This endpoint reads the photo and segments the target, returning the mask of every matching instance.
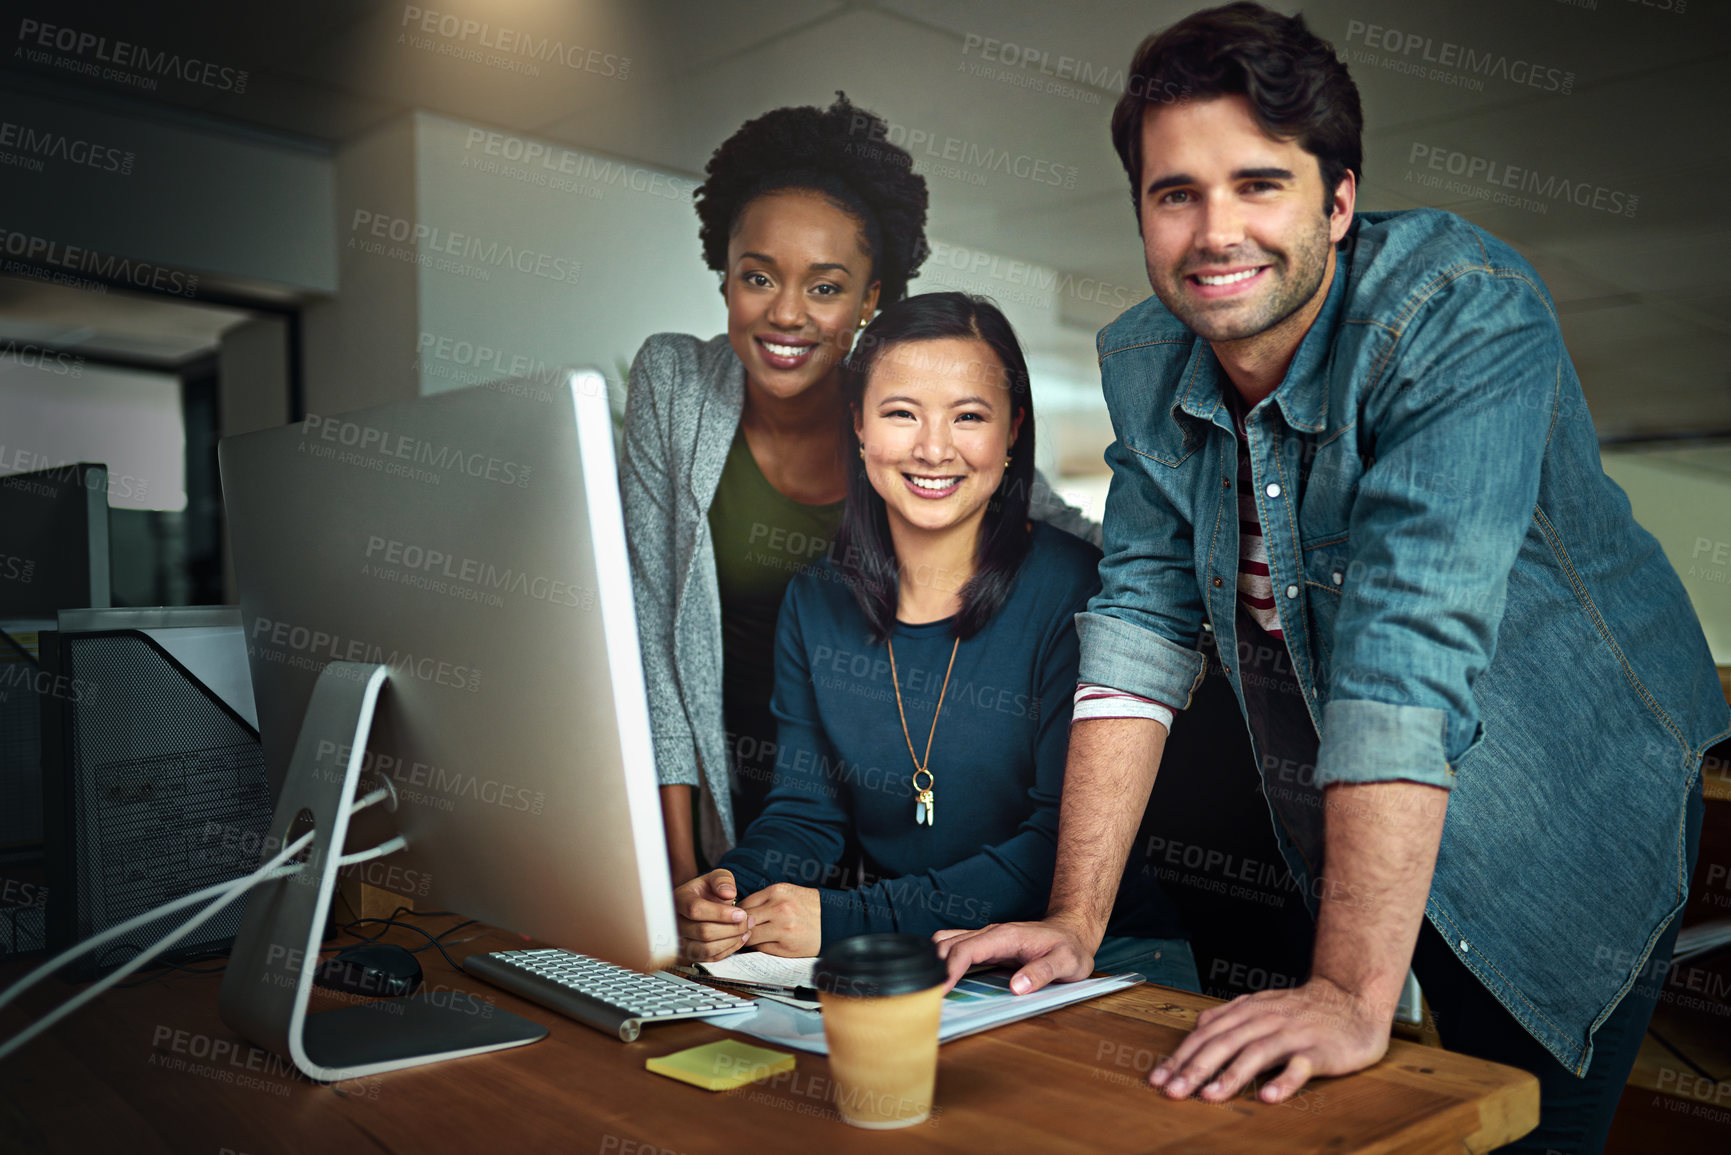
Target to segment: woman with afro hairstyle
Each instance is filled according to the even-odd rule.
[[[907,151],[888,142],[888,125],[839,94],[830,108],[784,106],[745,123],[713,153],[695,197],[704,255],[727,305],[728,332],[709,339],[663,332],[645,341],[630,370],[621,484],[644,669],[673,882],[682,884],[718,858],[761,808],[776,766],[776,723],[769,710],[776,620],[784,591],[795,573],[826,554],[841,519],[848,473],[842,444],[847,415],[837,380],[841,363],[877,309],[901,299],[929,250],[924,234],[928,192]],[[1098,541],[1098,530],[1036,482],[1033,515]]]

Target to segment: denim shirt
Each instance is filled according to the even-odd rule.
[[[1340,247],[1332,287],[1280,385],[1245,421],[1256,501],[1291,668],[1314,745],[1256,751],[1283,853],[1302,884],[1322,847],[1297,845],[1274,800],[1332,784],[1408,780],[1450,790],[1427,916],[1459,958],[1548,1050],[1579,1075],[1590,1063],[1593,1033],[1640,974],[1655,941],[1686,899],[1684,815],[1705,749],[1727,733],[1728,711],[1700,627],[1677,575],[1601,466],[1595,432],[1546,287],[1516,251],[1450,213],[1428,210],[1360,214]],[[1239,546],[1237,443],[1224,391],[1232,388],[1210,347],[1150,297],[1098,334],[1103,387],[1114,425],[1100,592],[1078,618],[1081,678],[1184,707],[1204,673],[1201,632],[1210,628],[1242,709],[1246,699],[1235,609]]]

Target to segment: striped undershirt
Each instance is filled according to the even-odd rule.
[[[1237,489],[1240,537],[1238,570],[1236,588],[1238,601],[1261,629],[1276,639],[1284,640],[1273,588],[1264,538],[1256,507],[1249,446],[1243,420],[1242,409],[1235,390],[1229,390],[1235,431],[1238,441],[1238,468]]]

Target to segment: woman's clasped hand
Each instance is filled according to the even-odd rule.
[[[675,907],[679,930],[681,962],[715,962],[749,945],[765,953],[789,957],[808,957],[817,954],[820,944],[819,890],[788,883],[775,883],[741,899],[731,870],[717,869],[689,881],[675,890]]]

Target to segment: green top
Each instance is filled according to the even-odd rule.
[[[721,608],[723,651],[723,709],[734,767],[735,827],[741,831],[761,806],[773,767],[776,725],[768,707],[774,683],[774,649],[778,614],[787,585],[804,566],[825,556],[839,526],[845,501],[809,506],[786,496],[772,486],[753,458],[742,427],[735,432],[707,517],[713,543]],[[739,813],[741,801],[750,813]]]

